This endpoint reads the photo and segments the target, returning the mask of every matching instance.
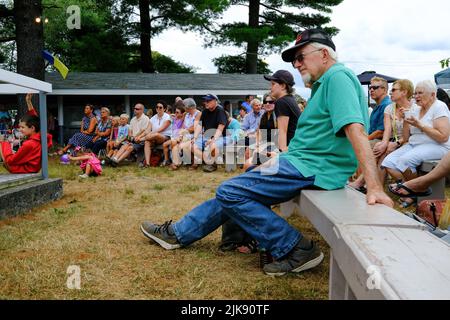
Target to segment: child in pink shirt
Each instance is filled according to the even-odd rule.
[[[85,150],[80,156],[69,156],[69,159],[75,161],[81,161],[80,168],[81,168],[83,172],[84,173],[78,176],[81,178],[87,178],[90,176],[96,176],[101,175],[102,171],[102,168],[100,160],[97,157],[93,152],[89,150]]]

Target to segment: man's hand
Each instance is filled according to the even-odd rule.
[[[395,205],[394,204],[393,200],[383,191],[374,191],[368,190],[367,193],[366,198],[368,205],[383,204],[391,208]]]
[[[209,146],[210,145],[215,141],[214,137],[210,138],[205,144],[205,146]]]

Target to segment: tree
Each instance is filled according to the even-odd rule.
[[[140,41],[141,67],[143,72],[155,72],[152,52],[151,39],[170,27],[176,27],[184,31],[192,30],[197,31],[207,29],[210,22],[215,20],[229,5],[229,0],[167,0],[123,0],[121,8],[122,15],[130,17],[136,14],[135,10],[137,9],[139,13],[139,22],[129,22],[130,31],[134,37]]]
[[[41,0],[25,1],[15,0],[9,1],[4,4],[0,5],[0,26],[2,27],[0,32],[1,56],[2,63],[6,63],[11,66],[11,60],[16,58],[16,71],[20,74],[44,81],[44,63],[42,58],[43,42],[43,32],[42,25],[35,22],[36,17],[42,16],[42,4]],[[20,117],[27,111],[24,95],[18,95],[18,113]],[[15,53],[16,57],[9,56]],[[14,41],[15,46],[10,43]]]
[[[67,7],[74,2],[70,0],[43,0],[46,6],[45,15],[50,21],[45,27],[45,37],[46,49],[58,55],[71,71],[96,72],[124,72],[128,70],[131,51],[129,47],[123,18],[118,15],[118,9],[115,5],[117,1],[109,0],[79,0],[75,3],[80,7],[81,19],[81,29],[68,29],[66,20],[69,16],[66,12]]]
[[[339,31],[336,27],[323,27],[332,20],[321,13],[331,13],[331,7],[341,4],[342,0],[232,0],[231,4],[248,7],[249,14],[247,23],[238,22],[226,24],[215,28],[214,32],[207,36],[205,46],[212,46],[217,44],[224,45],[230,45],[246,48],[246,73],[257,73],[257,66],[258,56],[272,53],[280,50],[293,40],[298,32],[305,29],[321,27],[332,36]]]
[[[440,61],[442,69],[447,68],[449,67],[450,63],[450,58],[446,58],[448,59],[444,59]]]
[[[152,51],[152,62],[155,73],[194,73],[197,68],[176,61],[172,58],[168,56],[162,54],[156,51]],[[129,72],[137,72],[141,71],[141,62],[140,45],[134,44],[130,46],[133,50],[131,61],[129,67]]]
[[[247,70],[245,57],[241,55],[233,56],[228,56],[224,55],[220,57],[213,59],[213,63],[218,69],[218,73],[226,73],[245,74]],[[267,63],[260,59],[258,59],[257,64],[257,74],[271,74],[272,72],[268,67]]]

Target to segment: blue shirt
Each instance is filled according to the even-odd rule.
[[[247,133],[255,133],[258,128],[261,119],[264,112],[262,109],[257,115],[253,111],[247,114],[244,118],[241,127],[242,131],[243,130]]]
[[[118,132],[118,136],[117,139],[121,140],[127,138],[129,130],[129,125],[127,124],[123,126],[119,126]]]
[[[369,135],[378,130],[383,131],[384,131],[384,112],[386,107],[392,103],[392,102],[389,96],[386,96],[379,105],[375,108],[371,114],[370,119],[370,124]]]
[[[232,140],[236,142],[237,141],[240,139],[241,131],[241,125],[239,121],[235,119],[232,119],[230,123],[228,124],[227,129],[227,135],[229,135],[232,139]]]

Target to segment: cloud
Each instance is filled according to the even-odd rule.
[[[340,59],[357,74],[367,70],[372,70],[391,76],[410,79],[415,83],[425,79],[433,79],[435,73],[441,71],[440,60],[450,57],[450,28],[448,28],[448,14],[450,10],[450,2],[445,0],[429,0],[425,2],[421,0],[378,0],[374,2],[355,0],[344,0],[339,6],[335,7],[331,16],[332,20],[331,25],[335,26],[340,29],[340,33],[334,38]],[[176,30],[168,30],[152,42],[154,49],[170,56],[179,61],[197,67],[199,73],[217,73],[216,69],[212,62],[213,58],[226,54],[235,54],[242,53],[242,48],[220,46],[212,48],[203,49],[203,41],[201,37],[192,33],[186,33]],[[265,57],[271,70],[285,69],[293,73],[297,86],[297,90],[303,92],[303,87],[301,79],[297,71],[289,64],[283,63],[279,53]],[[245,21],[247,17],[247,11],[239,6],[227,12],[223,21]]]

